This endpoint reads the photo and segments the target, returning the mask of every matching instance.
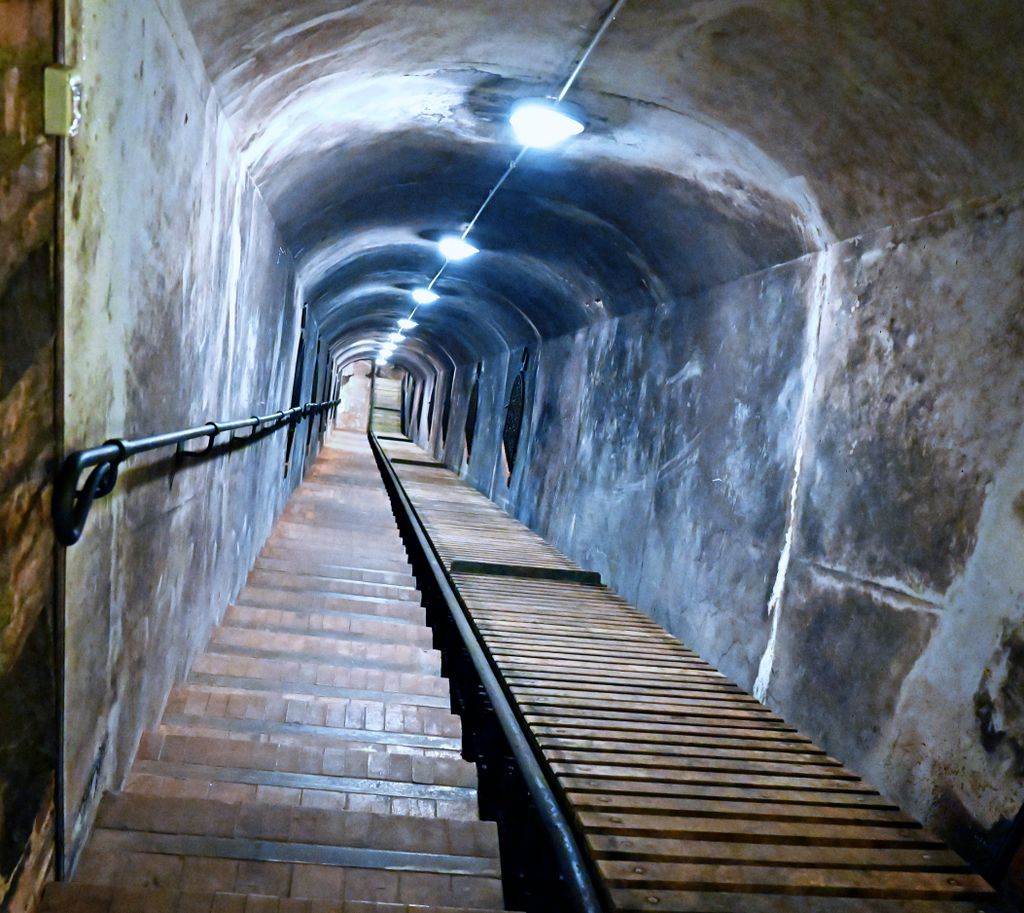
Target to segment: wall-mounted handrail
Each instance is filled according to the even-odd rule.
[[[370,431],[368,436],[372,451],[384,477],[385,485],[415,536],[418,546],[436,583],[459,634],[463,645],[488,699],[533,801],[558,863],[574,913],[602,913],[604,908],[590,874],[587,859],[579,847],[571,826],[543,770],[508,698],[441,561],[436,549],[374,432]]]
[[[269,434],[307,418],[319,415],[337,405],[340,400],[306,404],[264,416],[254,415],[248,418],[224,422],[211,421],[199,426],[132,440],[112,439],[97,447],[74,451],[65,458],[57,474],[52,506],[52,515],[58,542],[67,547],[79,542],[94,500],[110,495],[116,484],[121,464],[128,458],[146,452],[174,446],[180,458],[188,454],[182,445],[191,440],[206,438],[208,443],[200,453],[211,452],[219,435],[231,433],[230,441],[242,441],[260,434]],[[79,479],[88,469],[93,469],[80,489]],[[236,433],[246,429],[250,430],[246,436]]]

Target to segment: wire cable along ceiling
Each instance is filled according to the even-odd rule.
[[[470,234],[494,198],[530,149],[550,150],[582,133],[586,126],[585,114],[579,106],[566,102],[565,97],[609,27],[627,1],[617,0],[604,16],[586,48],[558,93],[555,97],[522,99],[513,106],[508,119],[516,139],[521,147],[461,233],[449,233],[442,236],[436,244],[443,259],[441,266],[426,285],[413,289],[410,294],[414,304],[409,316],[398,321],[398,330],[391,333],[380,347],[376,361],[378,366],[386,366],[405,339],[404,332],[415,330],[417,323],[413,318],[420,307],[435,303],[441,296],[434,288],[450,265],[466,260],[480,252],[469,240]]]

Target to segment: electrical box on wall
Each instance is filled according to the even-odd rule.
[[[81,123],[82,79],[76,68],[60,65],[53,65],[46,68],[44,76],[44,130],[47,135],[73,137],[78,133]]]

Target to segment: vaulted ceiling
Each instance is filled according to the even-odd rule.
[[[417,315],[420,325],[401,357],[423,366],[469,362],[484,353],[571,331],[590,322],[682,297],[875,227],[930,212],[955,200],[983,196],[1021,181],[1019,149],[1024,142],[1024,114],[1012,88],[1024,79],[1024,8],[1015,0],[859,0],[629,0],[568,96],[590,116],[587,132],[557,151],[530,151],[472,234],[481,254],[449,269],[437,287],[443,298]],[[505,118],[515,99],[556,92],[607,10],[611,0],[524,0],[515,4],[473,0],[181,0],[220,99],[234,126],[243,156],[296,258],[305,297],[335,352],[363,355],[409,311],[408,290],[429,280],[441,262],[432,239],[467,222],[517,150]]]

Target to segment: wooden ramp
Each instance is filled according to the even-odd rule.
[[[685,913],[965,913],[1005,910],[988,884],[969,870],[963,860],[864,782],[649,619],[410,442],[391,434],[377,438],[433,543],[509,692],[523,715],[595,869],[610,910]]]

